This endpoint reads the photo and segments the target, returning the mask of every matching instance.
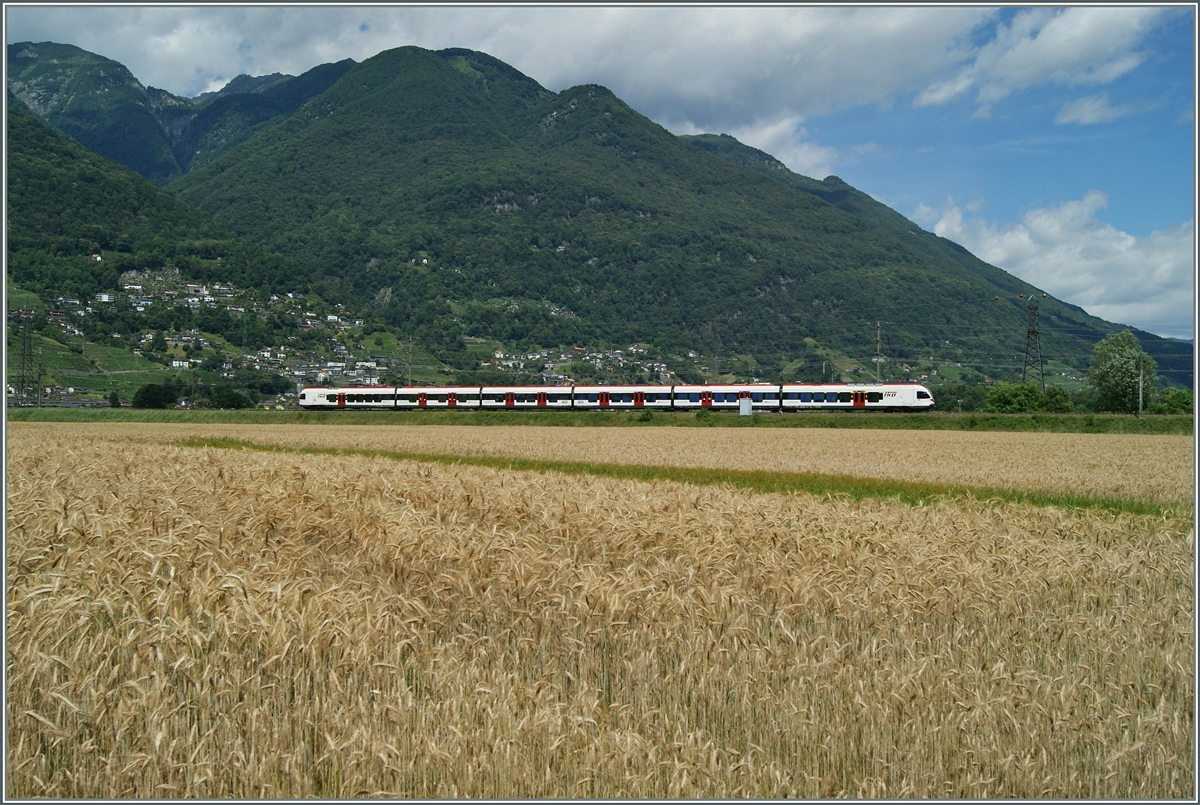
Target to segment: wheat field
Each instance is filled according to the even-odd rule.
[[[645,465],[825,474],[1055,493],[1077,493],[1191,504],[1194,484],[1194,440],[1183,435],[1152,435],[802,429],[593,428],[530,426],[296,426],[110,423],[78,426],[117,440],[183,440],[189,438],[234,438],[264,444],[386,450],[422,454],[444,454]],[[65,426],[59,423],[19,423],[48,432]]]
[[[373,458],[184,447],[170,442],[215,428],[9,424],[7,451],[7,797],[595,797],[1091,797],[1194,797],[1193,517],[1191,512],[1148,516],[947,498],[927,505],[629,481]],[[429,438],[441,454],[463,446],[453,435],[282,428],[237,437],[314,444],[327,437],[390,447],[389,439]],[[654,446],[630,443],[624,461],[646,460]],[[580,452],[601,450],[576,428]],[[1132,437],[1154,454],[1158,437]]]

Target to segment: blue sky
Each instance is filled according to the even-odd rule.
[[[1098,316],[1166,336],[1193,338],[1195,286],[1195,14],[1193,6],[1067,7],[642,7],[638,6],[522,7],[272,6],[268,7],[8,6],[5,41],[52,41],[76,45],[124,63],[144,83],[186,96],[218,88],[238,74],[297,73],[348,57],[360,61],[394,46],[465,47],[490,53],[555,91],[586,82],[605,85],[636,109],[675,133],[725,132],[776,156],[797,172],[821,178],[834,173],[930,230],[962,244],[980,257]]]

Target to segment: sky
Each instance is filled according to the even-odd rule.
[[[1105,319],[1168,337],[1191,339],[1194,335],[1196,275],[1195,9],[1192,5],[1112,7],[872,6],[445,6],[62,6],[5,4],[5,40],[72,44],[122,63],[143,83],[187,97],[219,88],[239,74],[301,73],[317,65],[349,58],[360,62],[394,46],[466,47],[491,54],[556,92],[584,83],[605,85],[630,106],[676,134],[727,133],[782,160],[792,171],[817,178],[836,175],[923,226],[1055,296]]]

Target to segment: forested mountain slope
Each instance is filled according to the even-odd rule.
[[[385,52],[356,66],[287,119],[172,184],[174,190],[238,234],[278,250],[363,304],[375,304],[388,322],[403,327],[418,321],[451,349],[463,334],[558,344],[576,341],[649,342],[663,347],[752,354],[761,364],[776,365],[804,352],[806,337],[865,357],[875,352],[876,322],[886,322],[888,357],[902,361],[930,352],[982,365],[1014,362],[1024,350],[1026,298],[1037,290],[927,232],[833,177],[821,182],[776,169],[773,176],[675,136],[630,108],[601,86],[582,86],[554,94],[490,56],[462,50],[433,52],[411,47]],[[1042,301],[1043,350],[1084,366],[1092,344],[1115,327],[1049,297]]]
[[[994,378],[1022,365],[1029,295],[1040,300],[1041,346],[1046,357],[1083,371],[1096,341],[1119,327],[1063,303],[929,232],[835,177],[818,180],[794,174],[774,158],[725,135],[676,136],[634,111],[604,87],[589,85],[554,93],[489,55],[465,50],[392,49],[363,62],[323,65],[301,76],[245,77],[214,95],[193,102],[143,87],[117,64],[64,45],[10,45],[10,89],[36,114],[103,154],[120,140],[126,158],[172,191],[233,237],[258,244],[255,258],[241,261],[242,281],[271,292],[314,288],[325,298],[345,302],[430,346],[453,364],[468,335],[527,345],[647,343],[668,351],[746,356],[769,376],[820,347],[869,362],[879,345],[892,367],[908,362],[961,363]],[[1192,366],[1177,343],[1137,333],[1163,369]],[[140,129],[123,140],[118,120],[131,109]],[[213,271],[202,259],[194,270]]]
[[[7,114],[7,265],[9,278],[26,289],[43,295],[64,294],[89,300],[96,292],[117,290],[119,273],[133,269],[155,269],[170,264],[198,279],[219,279],[252,286],[295,278],[292,265],[254,245],[237,240],[209,218],[175,196],[127,168],[94,153],[25,112],[11,98]],[[96,262],[91,255],[102,253],[106,258]]]

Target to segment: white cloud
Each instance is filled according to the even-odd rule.
[[[837,149],[821,145],[808,138],[808,132],[800,123],[800,118],[790,117],[782,120],[735,128],[727,133],[744,143],[768,153],[781,161],[793,172],[818,179],[822,179],[834,173],[834,166],[843,160]]]
[[[1166,18],[1168,11],[1162,8],[1109,6],[1105,7],[1074,7],[1060,10],[1041,8],[1017,12],[1008,24],[998,25],[993,38],[970,53],[964,64],[953,77],[932,83],[917,95],[913,105],[922,106],[944,103],[977,87],[978,117],[987,118],[992,105],[1015,92],[1043,84],[1071,86],[1109,83],[1139,66],[1145,57],[1139,49],[1148,34]]]
[[[1130,106],[1126,105],[1115,107],[1109,106],[1107,93],[1101,93],[1096,95],[1086,96],[1065,104],[1060,110],[1054,121],[1058,125],[1073,123],[1083,125],[1108,122],[1129,114],[1132,110]]]
[[[1000,227],[975,217],[967,218],[951,198],[940,212],[922,203],[913,214],[914,221],[932,226],[935,233],[960,244],[985,261],[1002,268],[1061,299],[1077,305],[1106,320],[1131,325],[1163,336],[1191,338],[1193,334],[1193,293],[1195,261],[1194,218],[1139,239],[1100,220],[1096,213],[1108,204],[1105,194],[1092,190],[1080,200],[1026,212],[1019,221]]]

